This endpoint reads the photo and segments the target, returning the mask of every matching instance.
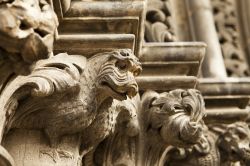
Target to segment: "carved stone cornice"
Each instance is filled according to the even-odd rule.
[[[140,76],[136,78],[137,81],[141,90],[145,90],[149,89],[159,91],[166,91],[181,88],[185,89],[188,88],[194,88],[197,83],[197,76],[199,72],[205,53],[206,47],[204,43],[194,42],[173,42],[171,43],[145,43],[142,48],[142,52],[140,56],[140,61],[142,62],[143,70]]]
[[[145,14],[145,0],[140,0],[124,1],[120,0],[112,1],[95,1],[59,0],[55,0],[53,3],[55,11],[59,18],[58,37],[55,46],[55,51],[60,52],[67,51],[72,54],[83,54],[90,56],[101,51],[108,51],[113,49],[126,48],[134,50],[135,55],[138,56],[143,37],[143,25]]]
[[[212,79],[206,78],[208,79],[200,79],[197,87],[203,94],[206,105],[207,111],[206,109],[207,116],[205,119],[206,123],[216,123],[220,122],[227,123],[233,123],[237,121],[245,121],[249,114],[249,110],[248,105],[250,97],[250,93],[249,88],[250,80],[247,78],[230,78],[222,80],[218,79]]]

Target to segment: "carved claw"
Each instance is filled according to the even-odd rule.
[[[59,149],[57,149],[58,154],[60,158],[67,158],[74,159],[74,157],[73,153],[70,152],[65,150]]]
[[[54,149],[46,148],[48,149],[44,149],[40,150],[40,154],[44,154],[50,156],[55,163],[58,163],[56,162],[62,159],[60,158],[68,158],[73,159],[74,157],[73,153],[69,152],[65,150],[59,149]]]
[[[47,155],[52,158],[52,159],[56,164],[58,160],[59,161],[60,158],[58,153],[56,149],[52,149],[48,148],[46,149],[44,149],[40,150],[40,155],[43,154],[43,155]]]

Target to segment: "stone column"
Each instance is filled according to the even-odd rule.
[[[189,0],[187,1],[189,8],[189,13],[191,17],[192,21],[192,26],[193,36],[194,40],[199,41],[204,41],[207,45],[207,52],[205,57],[204,60],[202,68],[202,73],[204,77],[215,77],[222,78],[227,77],[225,66],[223,60],[222,54],[218,38],[216,31],[212,13],[211,8],[210,1],[208,0]]]

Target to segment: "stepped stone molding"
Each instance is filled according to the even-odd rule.
[[[199,72],[204,56],[206,52],[206,44],[199,42],[178,42],[158,43],[145,43],[143,47],[142,46],[142,51],[140,56],[140,60],[142,64],[143,70],[140,76],[139,75],[136,79],[139,85],[140,89],[145,91],[149,89],[157,91],[167,91],[176,89],[181,88],[186,89],[195,87],[198,81],[197,76]]]
[[[54,49],[58,53],[66,51],[72,54],[84,54],[87,56],[91,56],[102,51],[109,51],[113,49],[129,48],[133,50],[136,56],[139,55],[144,33],[143,29],[145,13],[145,7],[146,3],[145,0],[133,0],[125,1],[121,0],[111,1],[102,0],[94,1],[85,0],[81,1],[75,0],[55,0],[53,3],[54,9],[59,19],[60,24],[58,28],[58,34]]]

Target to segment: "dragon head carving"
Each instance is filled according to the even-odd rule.
[[[98,94],[104,94],[118,100],[123,100],[127,99],[127,95],[130,98],[134,97],[137,94],[138,90],[138,86],[135,80],[135,76],[139,75],[141,71],[141,65],[138,60],[132,52],[131,50],[127,49],[122,49],[116,51],[110,52],[106,54],[102,53],[101,57],[102,56],[104,60],[103,64],[102,64],[97,77],[97,85],[99,92],[101,91],[102,92]]]
[[[167,144],[179,147],[188,147],[197,143],[201,140],[202,134],[202,116],[203,118],[205,108],[203,99],[199,91],[194,89],[184,90],[178,89],[172,91],[159,94],[155,92],[150,92],[142,98],[143,103],[142,107],[148,107],[145,109],[147,116],[147,120],[146,120],[148,128],[151,128],[159,132],[161,139]]]
[[[52,52],[54,37],[55,32],[58,25],[57,17],[53,10],[48,3],[44,0],[17,0],[11,1],[5,0],[0,2],[0,39],[1,37],[0,46],[0,53],[7,55],[10,60],[16,62],[16,65],[13,67],[20,66],[20,69],[29,64],[40,59],[44,59],[49,57],[49,53]]]

